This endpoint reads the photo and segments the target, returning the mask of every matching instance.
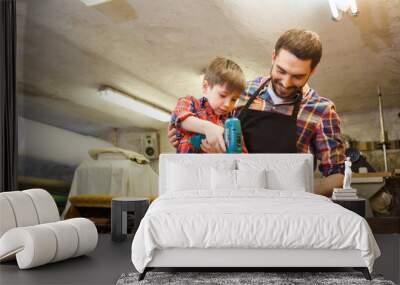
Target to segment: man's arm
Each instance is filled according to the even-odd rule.
[[[176,135],[176,129],[170,122],[168,125],[167,134],[168,140],[172,147],[177,148],[179,144],[179,142]]]
[[[333,189],[334,188],[341,188],[343,185],[343,181],[344,175],[340,173],[336,173],[338,174],[333,174],[329,176],[323,178],[315,179],[314,182],[314,193],[317,194],[323,195],[329,197],[331,197]]]
[[[340,127],[340,119],[332,102],[327,107],[322,114],[320,122],[317,128],[314,143],[316,157],[320,162],[319,169],[324,177],[324,178],[315,180],[314,187],[314,191],[315,193],[331,197],[334,188],[340,188],[343,184],[343,175],[345,155],[345,150]]]

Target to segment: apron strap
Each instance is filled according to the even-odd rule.
[[[253,94],[247,102],[245,106],[241,109],[237,117],[239,120],[243,118],[250,106],[259,95],[266,85],[270,80],[266,80],[266,81],[262,83],[259,87]],[[291,116],[293,119],[297,119],[298,111],[299,113],[300,106],[302,99],[302,91],[299,91],[295,102],[293,111]]]
[[[253,94],[247,102],[245,106],[241,109],[237,117],[238,117],[239,120],[243,118],[243,117],[246,113],[250,106],[256,98],[260,93],[264,87],[265,87],[269,80],[266,80],[266,81],[259,86],[259,87]]]
[[[301,102],[303,97],[302,91],[299,91],[297,96],[296,101],[294,105],[294,107],[291,117],[293,118],[291,119],[296,119],[297,121],[297,116],[299,111]]]

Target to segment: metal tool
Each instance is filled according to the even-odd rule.
[[[239,119],[233,117],[226,120],[224,126],[224,139],[226,147],[226,153],[242,153],[242,144],[243,146],[242,138],[242,134],[241,125]],[[189,139],[193,147],[193,151],[198,154],[201,150],[201,144],[202,140],[206,138],[205,135],[200,134],[196,134]]]
[[[384,170],[387,171],[388,171],[387,159],[387,154],[386,149],[388,141],[387,137],[387,133],[384,128],[384,121],[382,105],[382,95],[380,86],[378,84],[377,88],[378,98],[378,102],[380,121],[380,141],[379,141],[382,146],[383,151],[384,165]]]

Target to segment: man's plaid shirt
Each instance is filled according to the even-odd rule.
[[[297,145],[298,153],[313,153],[320,162],[319,169],[324,177],[337,173],[343,173],[345,156],[344,151],[344,145],[340,128],[340,119],[335,109],[333,102],[326,98],[319,96],[315,90],[305,86],[303,89],[303,97],[300,106],[297,121]],[[293,105],[274,105],[267,90],[267,85],[260,93],[259,97],[257,97],[251,105],[250,109],[262,111],[268,111],[291,115],[293,110]],[[240,99],[239,105],[243,106],[259,87],[264,82],[270,78],[267,77],[259,77],[254,80],[247,82],[247,87]]]

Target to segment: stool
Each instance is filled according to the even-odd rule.
[[[133,235],[136,231],[149,206],[149,198],[125,197],[118,197],[112,199],[111,208],[111,235],[113,241],[124,241],[127,237],[127,228],[128,212],[134,212],[134,220]]]

